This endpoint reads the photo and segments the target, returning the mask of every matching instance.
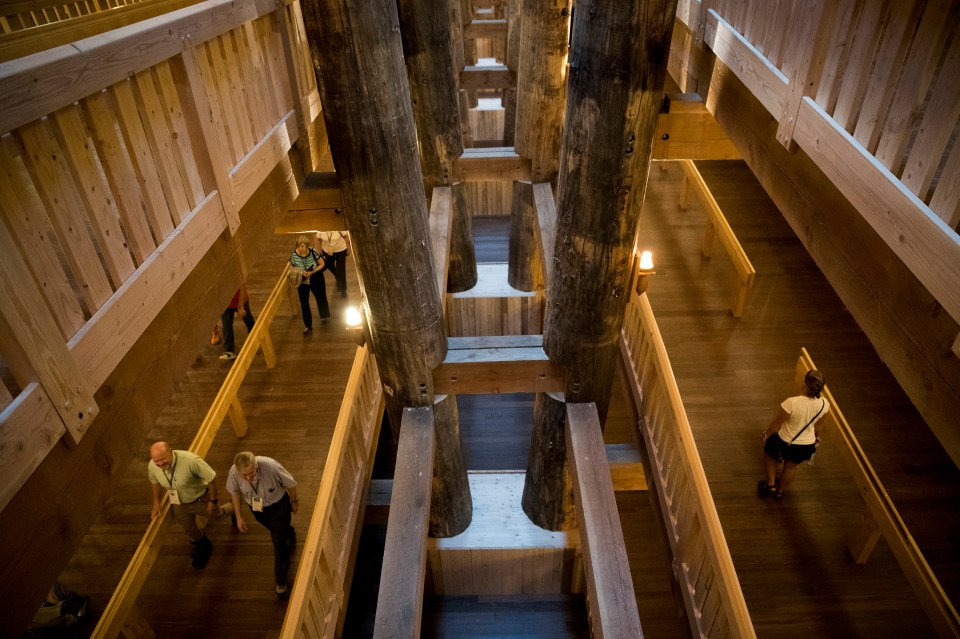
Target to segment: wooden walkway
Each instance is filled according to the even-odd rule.
[[[698,253],[706,216],[692,197],[687,212],[677,208],[681,171],[676,165],[654,166],[641,224],[644,247],[655,250],[656,270],[648,293],[669,351],[732,554],[759,637],[930,637],[933,632],[890,552],[882,541],[865,567],[853,564],[843,542],[863,509],[860,499],[830,447],[822,448],[813,467],[803,467],[792,492],[779,502],[759,500],[754,490],[761,471],[759,434],[791,389],[792,370],[802,345],[808,348],[947,592],[959,601],[960,476],[768,199],[741,163],[718,163],[699,166],[759,273],[741,319],[732,318],[729,309],[737,282],[733,268],[719,251],[708,261]],[[315,495],[354,348],[340,320],[342,309],[360,296],[350,259],[350,299],[328,296],[335,319],[304,339],[299,318],[279,317],[271,330],[280,364],[269,372],[258,357],[241,396],[251,431],[239,442],[226,422],[207,457],[223,479],[235,453],[247,449],[279,459],[300,480],[300,495]],[[210,529],[215,552],[203,572],[189,568],[189,546],[174,526],[138,605],[159,637],[273,637],[280,626],[285,606],[272,597],[272,552],[267,531],[258,526],[241,536],[226,524]],[[140,538],[149,516],[149,488],[144,474],[150,441],[161,438],[186,447],[230,365],[218,360],[219,348],[199,344],[197,360],[118,488],[60,580],[67,587],[91,595],[93,614],[101,610]],[[685,637],[684,623],[677,615],[664,543],[644,492],[618,495],[646,637]],[[465,449],[470,468],[523,468],[527,458],[530,398],[504,395],[491,403],[471,399],[461,405]],[[489,619],[522,613],[523,607],[506,603],[435,601],[425,607],[424,636],[459,636],[438,616],[470,610]],[[292,244],[291,238],[274,238],[252,269],[250,285],[254,314],[276,280]],[[505,261],[505,224],[494,218],[475,225],[479,261]],[[557,636],[579,636],[586,624],[561,603],[539,602],[535,611],[541,624],[544,610],[556,609]],[[607,431],[608,443],[629,441],[629,411],[615,395]],[[312,511],[312,502],[305,500],[294,524],[303,529]],[[236,321],[238,348],[246,334]]]

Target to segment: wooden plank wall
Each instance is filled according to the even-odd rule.
[[[785,113],[790,79],[808,75],[791,68],[793,60],[804,58],[800,50],[790,50],[779,36],[792,18],[788,12],[769,13],[760,3],[745,3],[740,12],[723,3],[715,3],[716,11],[691,16],[687,29],[691,47],[683,49],[685,39],[675,39],[674,69],[714,69],[698,77],[698,92],[706,96],[708,105],[900,383],[955,461],[960,461],[960,436],[955,417],[960,408],[960,240],[956,233],[957,136],[941,135],[936,144],[924,144],[920,135],[909,145],[913,130],[957,130],[956,99],[951,97],[955,49],[946,50],[948,33],[955,33],[958,19],[955,4],[917,3],[922,14],[901,15],[893,5],[877,16],[902,52],[891,56],[874,20],[838,12],[819,27],[830,34],[823,58],[811,57],[810,66],[823,65],[792,113]],[[875,97],[853,89],[862,83],[881,90],[878,79],[870,75],[869,62],[878,56],[894,82],[881,105],[868,104]],[[791,140],[777,139],[785,121],[793,118],[797,125]],[[917,180],[907,167],[921,164],[928,169],[925,179]],[[919,30],[898,30],[898,21],[916,18]],[[855,115],[866,109],[877,113],[876,122],[858,120]],[[702,32],[710,48],[692,52]],[[918,85],[934,87],[926,102]],[[945,60],[939,67],[929,60]]]
[[[0,97],[0,212],[5,261],[24,275],[3,288],[4,336],[0,348],[13,376],[12,400],[0,416],[5,451],[20,451],[3,464],[3,528],[21,522],[0,556],[2,582],[18,587],[7,603],[39,600],[84,533],[113,480],[116,465],[126,460],[194,353],[198,328],[183,322],[218,315],[302,181],[301,152],[292,145],[315,138],[301,104],[311,105],[315,87],[289,69],[305,66],[290,58],[302,53],[283,45],[291,10],[263,0],[241,6],[213,0],[22,60],[0,64],[0,79],[6,89]],[[60,421],[75,450],[57,447],[57,428],[35,426]],[[59,350],[59,372],[40,367],[41,353]],[[139,387],[142,373],[159,375],[148,393]],[[24,318],[52,318],[52,328],[24,322]],[[45,555],[44,570],[31,570],[31,557]],[[65,389],[79,396],[62,399]]]

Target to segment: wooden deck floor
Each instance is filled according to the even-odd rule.
[[[641,225],[645,244],[654,249],[658,267],[648,292],[669,352],[741,582],[760,637],[931,637],[932,630],[885,543],[881,542],[867,566],[855,566],[844,548],[844,538],[863,506],[830,447],[821,450],[813,467],[803,468],[793,492],[778,502],[760,500],[754,491],[761,469],[758,435],[791,390],[792,369],[802,345],[809,349],[900,510],[954,601],[960,594],[957,541],[960,536],[960,476],[795,238],[742,163],[723,163],[701,167],[759,274],[741,320],[729,315],[736,275],[720,251],[707,261],[697,252],[706,217],[693,202],[686,212],[676,206],[681,173],[677,167],[654,168]],[[271,330],[280,363],[272,372],[257,360],[241,395],[250,426],[249,436],[239,442],[226,422],[207,457],[223,478],[235,453],[247,449],[279,459],[301,483],[300,495],[315,495],[354,348],[339,319],[344,304],[359,298],[351,260],[350,298],[329,297],[335,319],[303,338],[299,319],[279,317]],[[268,533],[258,526],[242,536],[222,525],[210,531],[215,553],[205,571],[193,571],[183,534],[173,528],[138,606],[160,637],[272,637],[281,624],[285,606],[272,598],[272,554]],[[145,476],[149,442],[160,437],[185,448],[227,372],[217,347],[198,345],[198,358],[98,520],[61,578],[65,586],[91,595],[93,613],[101,610],[140,538],[149,516],[149,490]],[[647,637],[681,637],[685,631],[674,610],[669,569],[646,493],[628,493],[618,497]],[[525,465],[527,440],[521,436],[501,437],[496,447],[464,426],[465,446],[471,467]],[[275,238],[252,270],[250,283],[254,314],[278,276],[292,244],[288,238]],[[476,225],[479,260],[494,260],[505,251],[503,225],[486,219]],[[608,439],[628,440],[628,412],[614,401]],[[313,508],[308,498],[294,524],[304,528]],[[563,611],[557,623],[578,627]],[[522,413],[524,401],[502,398]],[[425,626],[441,636],[435,619]],[[440,601],[426,612],[449,609]],[[239,342],[246,334],[237,321]]]

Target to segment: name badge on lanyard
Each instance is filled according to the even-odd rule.
[[[180,505],[180,501],[177,490],[174,488],[168,488],[167,491],[168,498],[171,505]]]
[[[260,496],[256,496],[252,498],[251,510],[255,512],[263,512],[263,500]]]

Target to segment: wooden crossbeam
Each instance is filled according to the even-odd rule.
[[[506,38],[507,34],[507,20],[489,19],[491,20],[475,20],[464,26],[463,35],[464,39],[493,38]]]
[[[449,338],[446,359],[433,371],[435,394],[479,394],[525,392],[563,392],[563,368],[549,360],[542,348],[542,335],[502,336]]]
[[[587,580],[592,637],[643,637],[629,564],[597,410],[594,403],[582,404],[568,404],[565,428],[567,458],[576,499],[578,521]]]
[[[504,65],[483,65],[479,66],[466,66],[460,73],[460,88],[464,90],[486,90],[515,88],[517,75],[515,71]]]
[[[426,557],[426,547],[431,498],[431,490],[435,444],[433,407],[404,408],[398,447],[390,513],[388,521],[374,630],[374,639],[397,638],[415,639],[420,637]]]
[[[485,148],[467,148],[454,163],[454,173],[461,182],[472,182],[498,180],[529,180],[531,172],[530,160],[519,155],[513,147],[489,147]]]

